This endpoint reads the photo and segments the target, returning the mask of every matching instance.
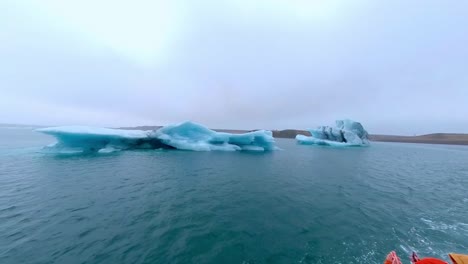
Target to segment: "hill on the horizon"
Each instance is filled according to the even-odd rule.
[[[406,136],[384,135],[369,135],[371,141],[393,142],[412,143],[417,143],[440,144],[463,145],[468,145],[468,134],[454,133],[434,133],[430,134],[415,136]]]

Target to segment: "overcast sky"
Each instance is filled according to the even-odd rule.
[[[166,124],[190,120],[217,128],[264,128],[269,129],[306,128],[333,123],[335,119],[348,118],[360,121],[372,133],[417,134],[435,132],[468,132],[468,1],[452,0],[256,0],[173,0],[169,1],[145,0],[138,1],[98,0],[1,0],[0,8],[0,123],[67,125],[120,126]]]

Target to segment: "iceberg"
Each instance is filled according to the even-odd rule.
[[[234,134],[214,131],[196,123],[186,122],[181,124],[168,126],[163,127],[153,132],[153,137],[160,139],[165,144],[177,149],[199,151],[221,150],[228,151],[246,150],[267,151],[276,149],[274,139],[271,131],[261,130],[240,134]]]
[[[345,120],[336,120],[336,124],[335,127],[327,126],[321,126],[316,129],[310,129],[311,136],[297,135],[296,139],[299,144],[310,145],[314,145],[333,146],[337,147],[356,146],[369,146],[368,133],[364,128],[361,123],[347,119]]]
[[[180,124],[167,126],[151,131],[100,128],[81,126],[70,126],[43,128],[37,129],[36,131],[53,136],[57,139],[56,143],[46,147],[48,150],[72,152],[101,152],[106,153],[120,150],[135,149],[173,149],[197,151],[210,151],[214,150],[223,151],[270,151],[276,149],[275,142],[271,131],[260,130],[241,134],[234,134],[214,131],[203,126],[192,122],[185,122]]]
[[[68,153],[83,152],[111,152],[119,150],[134,149],[148,149],[167,148],[171,147],[163,144],[159,139],[150,137],[150,131],[114,129],[80,126],[63,126],[61,127],[53,127],[36,129],[36,131],[53,136],[57,139],[56,143],[46,147],[47,150],[64,152]]]

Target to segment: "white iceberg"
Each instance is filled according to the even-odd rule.
[[[45,128],[37,129],[36,131],[53,136],[57,139],[57,143],[47,147],[49,150],[63,150],[69,152],[110,152],[118,150],[135,149],[174,149],[198,151],[209,151],[213,150],[230,151],[248,150],[251,151],[268,151],[276,149],[275,142],[271,131],[260,130],[241,134],[236,134],[217,132],[195,123],[189,122],[168,126],[152,131],[132,130],[99,128],[80,126],[69,126]]]
[[[347,120],[336,120],[336,127],[326,126],[321,126],[316,129],[309,130],[312,136],[297,135],[296,139],[299,144],[310,145],[320,145],[341,147],[346,146],[365,146],[369,145],[368,134],[364,128],[361,123],[346,119]]]

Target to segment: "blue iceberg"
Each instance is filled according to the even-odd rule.
[[[354,146],[369,146],[368,133],[364,128],[361,123],[346,119],[347,120],[337,120],[335,127],[327,126],[321,126],[316,129],[310,129],[311,137],[306,136],[302,135],[297,135],[296,139],[299,144],[312,145],[337,146],[335,147]]]
[[[248,150],[255,151],[268,151],[276,149],[275,142],[271,131],[260,130],[241,134],[234,134],[214,131],[196,123],[188,122],[180,124],[163,127],[153,132],[153,137],[157,138],[167,145],[177,149],[200,151],[220,150],[229,151]]]
[[[197,151],[209,151],[213,150],[226,151],[238,151],[242,150],[253,151],[270,151],[276,149],[275,142],[271,131],[260,130],[241,134],[235,134],[219,132],[209,129],[199,124],[189,122],[185,122],[180,124],[167,126],[151,131],[98,128],[79,126],[72,126],[41,128],[36,131],[53,136],[57,139],[57,143],[46,147],[50,150],[65,152],[110,152],[118,150],[137,149],[175,149]]]

